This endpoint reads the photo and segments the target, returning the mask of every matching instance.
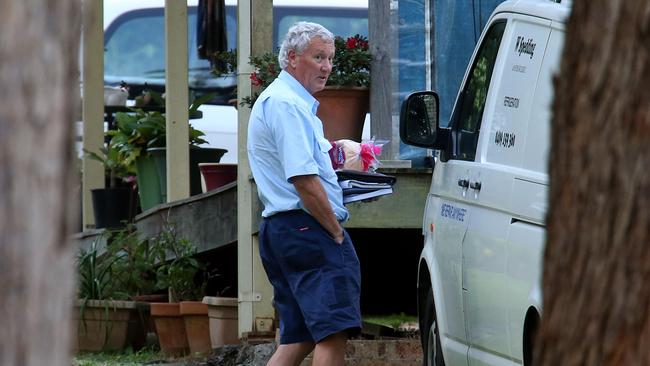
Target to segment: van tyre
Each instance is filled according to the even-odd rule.
[[[424,309],[420,316],[420,332],[423,349],[423,366],[445,366],[441,345],[440,337],[432,289],[430,288],[427,294]]]

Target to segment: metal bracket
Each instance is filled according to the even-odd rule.
[[[273,318],[256,318],[255,321],[255,330],[258,332],[268,333],[269,332],[273,332],[274,328],[274,323]]]
[[[254,292],[240,292],[238,296],[239,303],[240,302],[259,302],[262,300],[262,296],[260,293]]]

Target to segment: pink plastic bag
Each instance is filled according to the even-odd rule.
[[[376,169],[380,164],[377,156],[381,154],[382,144],[377,144],[373,141],[359,143],[351,140],[343,139],[335,141],[331,141],[332,148],[329,152],[334,170],[347,169],[367,172],[370,169]]]

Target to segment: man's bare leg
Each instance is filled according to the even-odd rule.
[[[296,343],[279,345],[275,352],[267,364],[267,366],[298,366],[304,359],[314,348],[314,342],[303,342],[301,343]]]
[[[347,334],[344,332],[340,332],[329,336],[315,345],[315,349],[313,359],[312,366],[343,366],[345,358],[345,351],[347,339]]]

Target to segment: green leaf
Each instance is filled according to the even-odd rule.
[[[201,105],[213,99],[217,94],[218,93],[208,93],[194,100],[191,104],[189,108],[189,112],[191,113],[196,112]]]

